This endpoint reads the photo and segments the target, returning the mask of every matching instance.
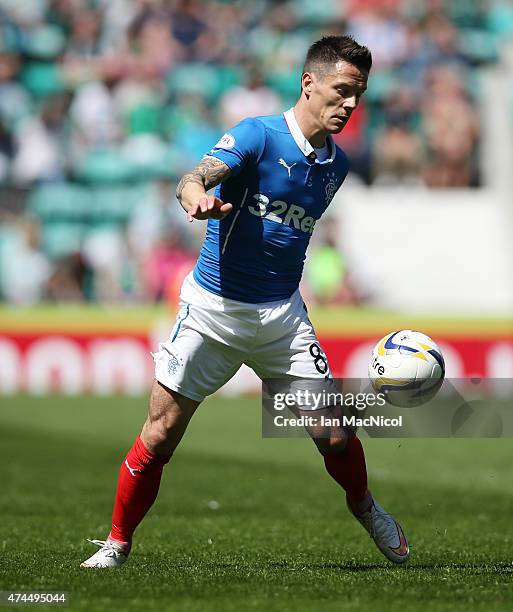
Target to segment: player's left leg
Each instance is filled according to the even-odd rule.
[[[369,510],[372,504],[372,496],[369,491],[366,464],[364,451],[360,440],[352,431],[339,427],[317,429],[308,426],[306,429],[323,458],[325,467],[328,473],[345,491],[347,506],[353,514],[358,515]],[[332,410],[328,408],[327,413],[333,415]],[[302,411],[303,415],[308,411]]]
[[[364,451],[360,440],[350,431],[341,432],[341,428],[337,428],[328,437],[318,438],[315,432],[309,432],[323,458],[326,469],[329,474],[346,493],[346,502],[349,510],[367,531],[381,552],[391,561],[399,564],[405,562],[409,557],[409,545],[401,525],[375,501],[367,486],[367,472]]]
[[[345,492],[348,508],[370,534],[380,551],[390,560],[396,563],[403,563],[409,556],[408,543],[401,527],[390,514],[386,513],[373,498],[367,486],[367,472],[364,452],[361,442],[351,431],[338,427],[317,429],[306,427],[322,456],[327,472]],[[319,343],[300,294],[296,292],[290,299],[289,307],[279,306],[274,314],[272,308],[261,313],[261,318],[268,328],[262,332],[263,343],[253,348],[252,353],[246,362],[264,379],[279,379],[286,378],[298,381],[315,379],[321,381],[331,378],[328,361]]]

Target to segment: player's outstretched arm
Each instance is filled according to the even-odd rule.
[[[191,222],[195,219],[201,220],[209,218],[222,219],[234,209],[232,204],[224,202],[212,195],[207,195],[207,191],[216,186],[228,178],[231,172],[230,168],[223,162],[213,157],[205,156],[198,165],[182,177],[177,186],[176,196],[187,213],[187,218]]]

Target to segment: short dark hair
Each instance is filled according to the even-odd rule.
[[[369,49],[365,46],[358,44],[353,37],[347,35],[339,36],[332,36],[324,37],[312,44],[308,50],[302,73],[313,72],[317,74],[323,75],[329,71],[329,66],[341,61],[345,61],[368,73],[372,65],[372,55]]]

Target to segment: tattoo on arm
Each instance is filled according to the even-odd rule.
[[[191,183],[196,183],[203,187],[207,191],[216,186],[228,178],[231,172],[230,168],[223,162],[211,156],[205,156],[198,165],[182,177],[178,184],[176,192],[177,199],[181,201],[182,192],[186,184]]]

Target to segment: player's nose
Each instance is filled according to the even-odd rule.
[[[352,109],[356,108],[358,101],[356,95],[354,95],[350,97],[345,99],[344,102],[343,106],[346,108]]]

